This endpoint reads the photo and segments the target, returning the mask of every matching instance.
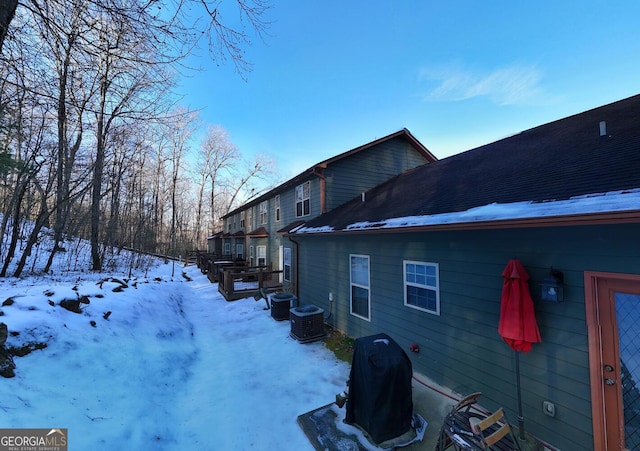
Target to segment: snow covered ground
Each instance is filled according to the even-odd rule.
[[[228,303],[197,268],[157,262],[148,271],[129,278],[126,273],[68,273],[64,275],[0,279],[0,303],[10,298],[14,304],[1,306],[0,322],[8,324],[9,336],[6,346],[19,346],[29,342],[46,342],[48,346],[22,357],[15,357],[16,376],[10,379],[0,378],[0,428],[68,428],[70,450],[108,449],[139,450],[313,450],[296,421],[298,415],[329,403],[346,387],[349,365],[336,359],[321,342],[301,344],[289,337],[290,323],[273,321],[263,301],[256,302],[251,298]],[[84,294],[91,303],[82,305],[82,314],[70,312],[59,305],[62,299],[76,299]],[[121,285],[111,277],[127,282],[125,289],[112,291]]]

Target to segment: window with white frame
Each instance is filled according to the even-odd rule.
[[[244,244],[242,243],[237,243],[236,246],[236,257],[239,259],[244,259]]]
[[[224,255],[231,255],[231,243],[229,242],[225,242],[224,245]]]
[[[240,214],[240,228],[243,229],[244,229],[245,225],[245,211],[241,211]]]
[[[276,195],[274,199],[275,216],[275,220],[278,221],[280,221],[281,217],[280,219],[280,195]]]
[[[251,245],[249,249],[250,251],[250,256],[249,265],[251,266],[255,266],[255,249],[253,245]]]
[[[252,231],[253,229],[253,207],[250,207],[247,211],[247,229],[248,231]]]
[[[369,256],[363,255],[350,255],[350,310],[352,314],[368,321],[370,320],[370,285],[369,262]]]
[[[283,250],[284,255],[283,258],[283,276],[284,280],[289,281],[291,281],[291,248],[286,248],[286,246]]]
[[[257,258],[257,264],[258,266],[262,266],[266,265],[266,246],[262,245],[258,246],[256,246]]]
[[[440,315],[439,282],[439,267],[437,263],[429,263],[413,261],[404,261],[404,304],[409,307],[415,308],[436,315]]]
[[[268,201],[264,201],[260,203],[259,208],[259,212],[260,224],[267,224],[268,214]]]
[[[300,185],[296,186],[295,192],[296,212],[296,217],[300,217],[305,216],[310,214],[310,182],[308,181]]]

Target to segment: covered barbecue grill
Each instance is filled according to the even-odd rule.
[[[411,379],[413,374],[411,361],[401,347],[385,333],[356,339],[355,343],[349,385],[349,393],[346,406],[345,423],[355,424],[368,433],[372,441],[377,444],[401,436],[412,429],[413,408]]]

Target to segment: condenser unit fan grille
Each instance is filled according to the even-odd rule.
[[[291,327],[291,336],[301,342],[308,342],[317,340],[323,338],[326,334],[324,324],[324,310],[314,305],[306,305],[298,307],[291,308],[289,312]]]

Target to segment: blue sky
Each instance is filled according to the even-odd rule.
[[[231,64],[218,65],[203,58],[190,60],[204,69],[184,81],[180,90],[185,96],[183,103],[200,110],[204,122],[223,126],[243,154],[265,153],[273,156],[283,177],[288,178],[318,162],[406,127],[436,156],[442,158],[560,118],[640,93],[640,2],[633,0],[612,2],[598,1],[524,1],[332,0],[275,0],[267,18],[273,23],[264,42],[256,38],[246,53],[254,68],[244,80],[235,73]]]

